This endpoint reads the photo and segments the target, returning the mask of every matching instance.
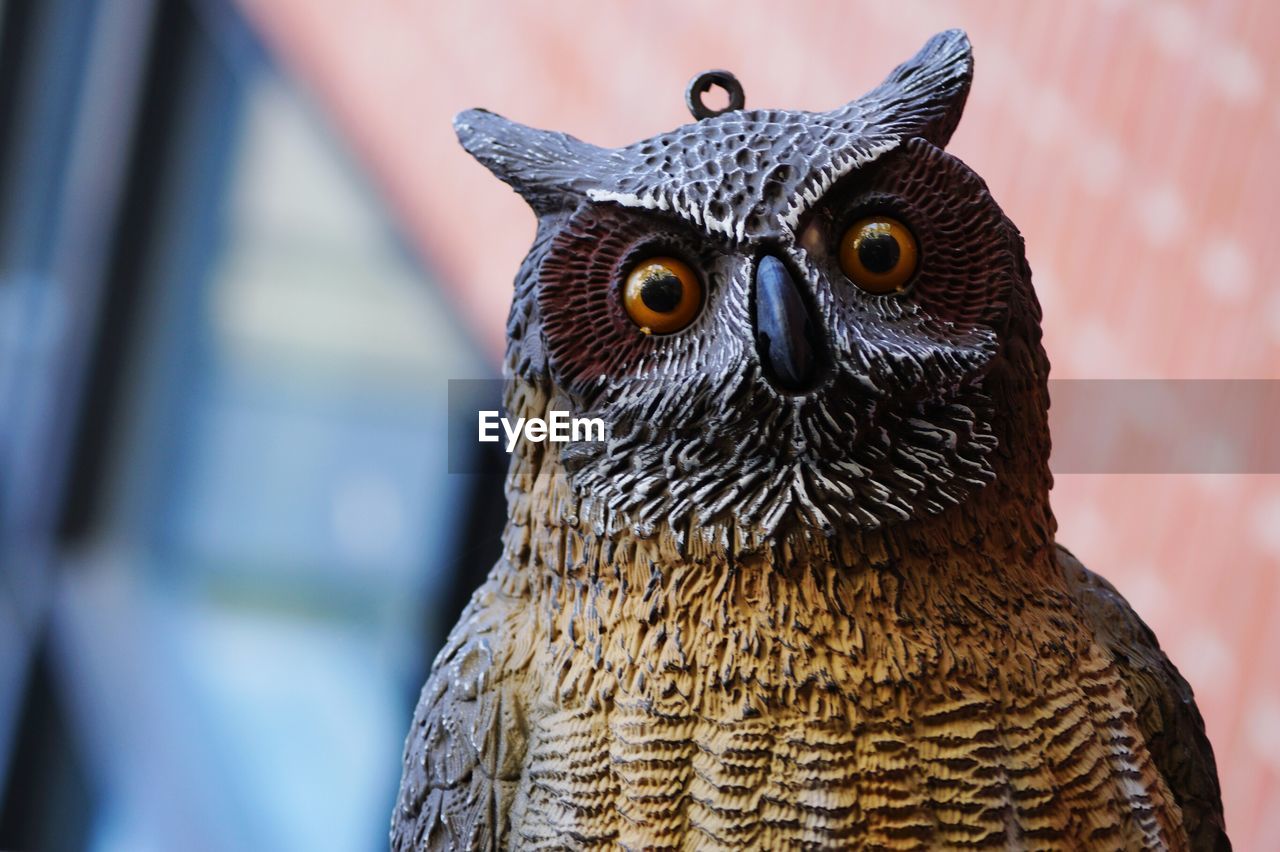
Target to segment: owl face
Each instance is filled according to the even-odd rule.
[[[658,529],[732,531],[735,536],[764,539],[789,526],[833,534],[842,529],[876,527],[942,511],[994,478],[1000,405],[984,382],[1014,330],[1038,320],[1023,258],[1020,238],[973,171],[942,150],[959,117],[973,68],[966,36],[953,30],[935,37],[873,92],[833,112],[729,111],[621,149],[602,150],[561,134],[535,131],[478,110],[459,115],[456,128],[465,147],[526,197],[539,215],[539,234],[517,280],[510,330],[510,364],[521,379],[548,384],[581,415],[601,418],[610,426],[606,441],[559,445],[562,465],[600,532],[622,524],[644,536]]]

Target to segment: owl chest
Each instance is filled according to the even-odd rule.
[[[571,655],[549,651],[543,671],[554,672],[531,707],[529,747],[512,809],[512,837],[515,848],[741,849],[840,848],[922,849],[972,844],[1000,847],[1179,848],[1178,815],[1136,729],[1133,712],[1113,664],[1088,644],[1053,659],[1032,657],[1024,635],[1005,633],[1005,648],[988,647],[985,668],[960,651],[892,643],[852,627],[844,637],[810,634],[803,648],[793,637],[688,634],[654,639],[603,635],[593,651],[590,630],[577,637],[584,645]]]

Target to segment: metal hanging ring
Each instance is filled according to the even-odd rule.
[[[716,116],[729,112],[743,109],[745,105],[745,97],[742,85],[732,73],[724,70],[709,70],[695,76],[688,85],[685,95],[686,104],[694,118],[699,120]],[[718,86],[727,92],[729,100],[728,105],[722,109],[716,110],[709,108],[702,101],[702,97],[714,86]]]

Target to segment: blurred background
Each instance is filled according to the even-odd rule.
[[[1026,236],[1056,379],[1280,379],[1280,287],[1276,282],[1280,204],[1280,6],[1263,1],[1091,0],[1084,2],[502,4],[390,0],[0,0],[0,848],[50,850],[382,850],[412,705],[439,640],[497,552],[502,456],[473,459],[471,476],[446,473],[446,382],[496,374],[512,277],[534,231],[522,202],[455,146],[450,117],[474,105],[610,146],[686,122],[682,87],[696,71],[726,66],[744,82],[749,106],[827,109],[867,90],[939,28],[964,26],[976,45],[976,85],[951,150],[975,168]],[[1230,829],[1239,850],[1280,848],[1280,480],[1280,475],[1063,475],[1053,492],[1062,541],[1130,598],[1195,688],[1218,756]]]

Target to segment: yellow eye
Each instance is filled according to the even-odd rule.
[[[845,233],[841,240],[839,250],[840,264],[846,276],[862,289],[873,294],[886,294],[900,291],[916,269],[918,261],[917,244],[912,234],[902,223],[886,216],[871,216],[854,223]]]
[[[695,318],[702,303],[702,288],[693,270],[683,262],[669,257],[659,257],[642,261],[632,270],[626,281],[623,297],[625,308],[631,320],[637,324],[643,333],[668,334],[684,329]]]

